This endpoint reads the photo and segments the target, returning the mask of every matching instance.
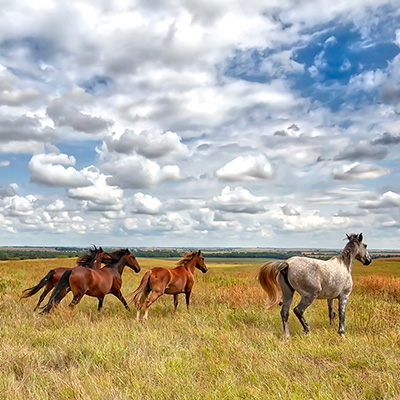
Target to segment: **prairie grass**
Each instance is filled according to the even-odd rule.
[[[147,323],[137,323],[134,312],[126,312],[121,303],[110,295],[106,297],[102,312],[97,313],[97,299],[85,297],[74,311],[70,311],[67,306],[70,296],[50,315],[42,317],[32,311],[39,295],[23,300],[19,298],[22,290],[35,284],[54,266],[74,266],[75,259],[0,262],[0,399],[214,399],[380,399],[397,399],[400,392],[400,303],[397,294],[388,295],[368,282],[375,261],[367,268],[355,265],[355,287],[347,309],[346,338],[341,338],[329,324],[326,302],[317,300],[305,313],[312,330],[308,336],[303,334],[299,323],[292,314],[289,320],[292,336],[290,340],[283,339],[279,307],[266,312],[265,305],[266,296],[254,277],[260,263],[256,261],[230,264],[206,262],[210,270],[205,275],[197,270],[190,313],[186,310],[183,295],[177,312],[173,313],[172,296],[164,296],[152,305]],[[175,262],[150,259],[138,259],[143,271],[137,275],[130,269],[124,270],[122,291],[127,298],[139,283],[144,271],[151,266],[173,266]],[[399,276],[400,262],[382,265],[378,261],[376,270],[385,269],[373,282],[378,282],[381,276],[390,281],[390,275]]]

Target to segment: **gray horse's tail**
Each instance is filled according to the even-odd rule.
[[[283,271],[287,269],[289,265],[286,261],[269,261],[260,266],[258,273],[258,279],[262,287],[267,294],[269,298],[269,302],[267,308],[269,309],[275,306],[280,302],[282,298],[282,294],[281,289],[277,280],[278,274]]]
[[[139,309],[142,307],[145,300],[149,294],[151,290],[149,284],[150,274],[151,276],[152,271],[148,270],[144,275],[138,287],[132,294],[132,299],[130,303],[134,303],[137,308]]]

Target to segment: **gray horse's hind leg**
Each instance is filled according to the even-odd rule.
[[[283,275],[279,274],[278,278],[278,282],[281,289],[283,295],[281,312],[281,316],[283,324],[284,333],[286,338],[290,337],[288,322],[289,312],[293,297],[294,291],[292,287],[286,281]]]
[[[336,314],[334,308],[334,299],[327,299],[328,309],[329,316],[330,322],[331,327],[333,325]]]
[[[301,299],[298,305],[293,310],[302,325],[305,332],[306,333],[308,333],[310,328],[308,324],[303,315],[306,309],[317,297],[317,295],[309,294],[305,294],[307,295],[302,295]]]

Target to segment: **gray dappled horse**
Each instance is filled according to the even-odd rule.
[[[293,257],[285,261],[272,261],[264,264],[259,268],[258,278],[262,287],[269,296],[269,309],[281,302],[282,306],[281,313],[285,336],[289,337],[288,319],[290,307],[295,290],[302,296],[298,305],[293,310],[300,321],[306,333],[310,330],[303,314],[307,307],[316,299],[327,299],[328,303],[330,323],[332,325],[335,316],[334,305],[334,298],[339,300],[339,326],[338,333],[344,337],[345,310],[353,284],[351,275],[354,259],[360,260],[364,265],[369,265],[372,260],[366,249],[367,245],[363,243],[363,236],[361,232],[359,235],[355,234],[347,235],[348,242],[340,254],[326,261],[305,257]]]

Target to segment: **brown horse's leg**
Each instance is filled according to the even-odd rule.
[[[112,293],[122,302],[125,308],[129,311],[130,311],[130,309],[128,305],[121,292],[119,291],[117,292]]]
[[[177,309],[178,303],[178,294],[174,294],[174,311],[178,310]]]
[[[100,311],[103,305],[104,297],[99,297],[98,300],[98,311]]]
[[[38,309],[41,303],[45,298],[49,292],[53,289],[54,285],[53,286],[52,282],[48,282],[45,287],[34,310],[35,312]]]
[[[185,293],[186,298],[186,302],[187,310],[189,310],[190,301],[191,291],[192,290],[187,290]]]
[[[143,319],[146,320],[147,320],[148,316],[148,312],[150,307],[152,303],[158,299],[164,292],[163,291],[157,292],[153,291],[147,301],[144,315]]]
[[[85,293],[80,293],[76,295],[74,293],[74,295],[73,299],[69,305],[70,308],[74,308],[80,301],[82,298],[84,294]]]

